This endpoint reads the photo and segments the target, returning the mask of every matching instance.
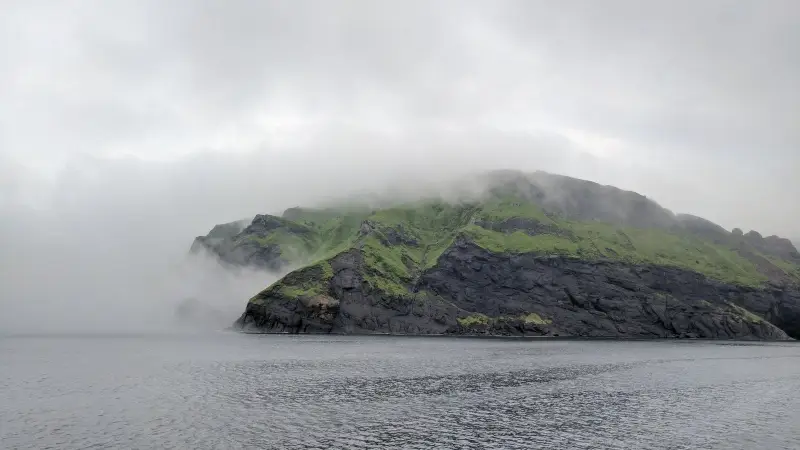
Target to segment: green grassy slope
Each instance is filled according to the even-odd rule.
[[[767,276],[759,272],[754,264],[732,249],[703,239],[691,233],[653,228],[644,229],[620,226],[601,222],[580,222],[547,215],[536,206],[513,198],[489,203],[478,215],[492,224],[515,218],[527,218],[544,226],[546,233],[532,235],[523,230],[494,231],[483,226],[471,225],[463,230],[475,243],[493,252],[559,254],[587,260],[606,259],[619,260],[636,264],[647,263],[677,267],[695,271],[717,280],[746,285],[758,285],[768,280]],[[789,267],[791,263],[781,260],[779,264]]]
[[[373,288],[400,296],[409,295],[409,289],[424,270],[434,266],[438,258],[451,243],[462,228],[468,225],[475,211],[473,206],[456,206],[441,202],[435,201],[426,203],[403,205],[378,211],[367,218],[365,230],[359,241],[359,247],[363,255],[366,268],[365,273],[365,280]]]

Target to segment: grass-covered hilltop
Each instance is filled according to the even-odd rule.
[[[207,236],[197,238],[192,250],[206,249],[226,264],[252,266],[289,273],[250,299],[236,326],[250,330],[298,333],[491,334],[504,335],[737,338],[783,339],[800,337],[800,254],[789,240],[736,229],[729,231],[699,217],[674,214],[642,195],[587,181],[539,172],[526,174],[509,170],[482,174],[470,184],[484,186],[480,193],[450,193],[447,199],[431,198],[370,208],[359,206],[318,209],[290,208],[280,216],[258,215],[249,223],[232,223],[215,227]]]

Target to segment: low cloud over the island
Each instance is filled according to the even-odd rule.
[[[426,182],[486,169],[547,170],[636,190],[674,211],[700,215],[723,225],[800,239],[800,177],[800,59],[800,4],[792,1],[728,2],[456,1],[359,2],[351,1],[95,1],[75,2],[5,1],[0,36],[8,45],[0,49],[0,277],[0,330],[136,328],[152,323],[164,306],[197,292],[183,260],[193,238],[219,223],[350,195],[367,195],[394,185],[413,189]],[[236,312],[261,282],[256,279],[213,293],[212,298],[236,297]]]

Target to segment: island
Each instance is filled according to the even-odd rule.
[[[800,337],[800,254],[790,240],[737,229],[728,230],[700,217],[676,214],[641,194],[584,180],[543,172],[527,173],[505,170],[482,173],[470,179],[469,186],[482,186],[481,190],[372,205],[355,202],[317,208],[290,208],[279,215],[259,214],[251,220],[217,225],[206,236],[196,237],[190,251],[210,253],[226,266],[249,266],[286,274],[248,300],[234,328],[250,332],[433,335],[564,336],[576,337],[743,339],[788,340]]]

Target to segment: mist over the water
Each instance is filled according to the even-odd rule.
[[[392,2],[379,7],[362,2],[226,2],[90,1],[81,3],[4,1],[0,37],[10,44],[0,49],[0,332],[170,330],[176,304],[187,297],[200,299],[235,319],[249,297],[280,274],[223,272],[212,260],[187,256],[193,239],[220,223],[351,197],[362,199],[378,195],[412,198],[466,174],[496,169],[545,170],[638,191],[673,211],[701,216],[725,226],[800,239],[800,183],[798,59],[800,4],[793,1],[750,2],[733,8],[724,1],[643,3],[639,2],[427,1]]]
[[[203,254],[189,255],[186,251],[189,245],[179,239],[180,228],[158,230],[158,217],[152,217],[153,224],[136,224],[125,220],[89,221],[38,216],[30,218],[25,230],[4,234],[1,245],[15,258],[3,258],[3,270],[0,276],[3,292],[0,302],[0,332],[25,333],[62,332],[157,332],[198,329],[218,330],[227,327],[237,316],[248,298],[276,279],[278,274],[245,269],[234,272],[222,270],[216,260]],[[195,299],[221,313],[215,322],[194,323],[176,321],[176,307],[185,299]],[[48,230],[55,220],[58,224],[58,232]]]

